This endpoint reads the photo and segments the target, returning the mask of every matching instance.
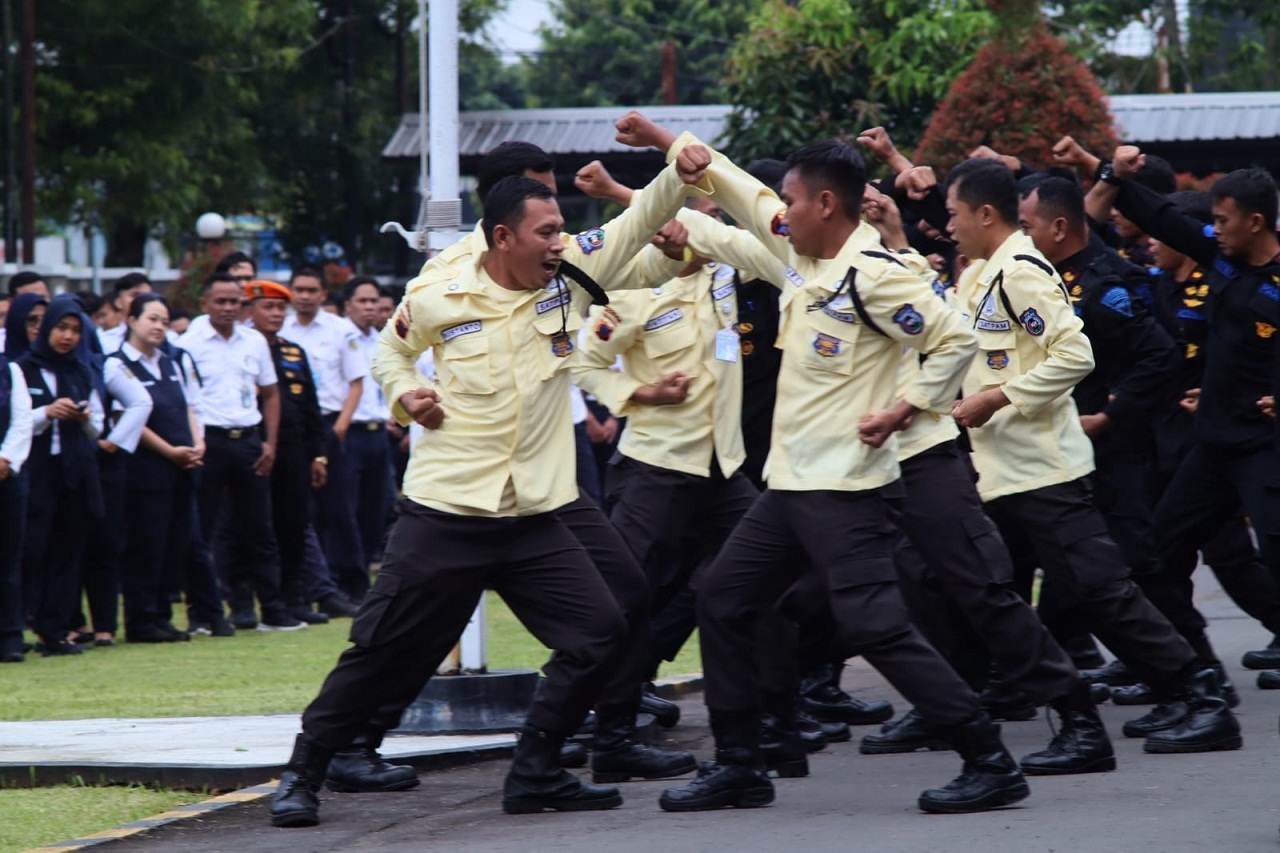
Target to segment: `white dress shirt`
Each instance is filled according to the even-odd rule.
[[[113,399],[113,411],[121,412],[119,418],[103,438],[126,452],[133,453],[136,449],[153,407],[151,396],[139,378],[118,358],[106,358],[104,368],[104,381],[108,392]]]
[[[29,388],[31,396],[33,436],[40,436],[57,420],[48,416],[46,408],[57,400],[57,376],[51,371],[42,369],[41,374],[45,385],[49,390],[48,396],[42,388]],[[102,433],[105,417],[102,401],[96,390],[92,390],[89,399],[89,419],[81,425],[85,433],[91,440],[97,440]],[[55,429],[51,435],[50,455],[60,455],[61,449],[59,431]]]
[[[18,474],[29,455],[33,435],[32,404],[24,373],[17,364],[10,363],[9,367],[11,387],[10,400],[10,420],[8,428],[0,444],[0,457],[9,461],[11,476]]]
[[[119,350],[120,346],[124,343],[128,329],[127,322],[121,322],[112,329],[106,330],[99,328],[96,331],[104,355],[109,355]]]
[[[390,419],[391,413],[380,384],[370,377],[364,382],[360,402],[353,417],[353,422],[385,422]],[[350,333],[354,333],[357,346],[366,366],[372,361],[379,338],[379,333],[376,327],[370,326],[369,334],[363,334],[356,325],[349,320],[344,320]]]
[[[211,326],[207,314],[194,319],[177,344],[191,355],[199,372],[202,385],[197,408],[198,415],[203,426],[228,429],[247,428],[258,425],[263,419],[257,403],[257,388],[276,385],[277,377],[266,339],[255,330],[236,324],[229,338],[225,338]]]
[[[359,334],[350,322],[321,310],[309,324],[301,324],[295,312],[290,312],[280,331],[280,336],[300,346],[306,354],[315,381],[319,405],[323,414],[336,414],[341,412],[353,380],[365,378],[364,387],[374,384],[369,375],[368,358],[361,352],[358,340]]]

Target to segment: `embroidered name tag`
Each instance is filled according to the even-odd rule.
[[[843,312],[835,310],[829,305],[823,307],[822,312],[828,316],[839,321],[852,324],[856,323],[857,319],[855,314],[851,312]]]
[[[567,290],[550,299],[544,300],[537,302],[535,306],[536,312],[540,315],[563,305],[568,304],[571,300],[571,295]]]
[[[728,284],[712,291],[713,300],[721,300],[729,296],[733,293],[735,288],[732,282]]]
[[[786,270],[786,277],[795,287],[801,287],[805,284],[805,279],[799,275],[793,267],[788,267]]]
[[[481,321],[472,321],[461,324],[442,330],[441,337],[446,343],[458,337],[480,331],[482,327]]]
[[[681,310],[677,308],[663,314],[648,321],[644,327],[645,331],[651,331],[662,328],[675,322],[683,317]]]
[[[1009,331],[1012,327],[1011,322],[1007,320],[996,321],[984,319],[979,319],[976,324],[976,328],[980,330],[991,331]]]

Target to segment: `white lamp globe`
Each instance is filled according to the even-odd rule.
[[[222,238],[226,232],[226,221],[222,215],[212,212],[208,212],[201,215],[196,222],[196,233],[203,240],[214,240]]]

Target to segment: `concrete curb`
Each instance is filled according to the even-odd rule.
[[[273,779],[268,782],[247,787],[200,802],[177,807],[169,811],[76,839],[56,842],[27,850],[22,853],[65,853],[97,846],[143,834],[151,830],[185,820],[202,817],[219,811],[268,797],[275,791],[279,779]],[[421,770],[439,770],[511,756],[512,746],[493,746],[462,751],[421,756],[403,760]],[[690,674],[659,679],[654,682],[659,695],[669,699],[686,697],[703,689],[702,674]]]

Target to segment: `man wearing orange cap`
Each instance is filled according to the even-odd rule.
[[[276,460],[271,472],[272,517],[279,548],[281,568],[281,595],[292,616],[310,624],[328,623],[330,617],[310,609],[305,592],[304,565],[305,540],[312,489],[322,488],[327,480],[327,460],[324,454],[324,430],[314,379],[306,354],[300,346],[279,336],[292,297],[289,288],[273,281],[254,280],[244,284],[244,308],[251,325],[266,338],[279,382],[280,414]]]

